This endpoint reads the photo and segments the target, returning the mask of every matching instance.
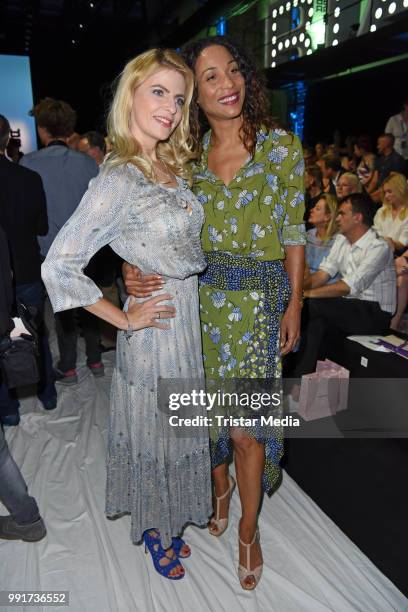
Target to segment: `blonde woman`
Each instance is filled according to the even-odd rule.
[[[308,221],[315,227],[307,231],[307,237],[305,257],[306,261],[306,265],[305,278],[314,273],[318,270],[323,259],[327,256],[334,241],[337,230],[336,215],[337,217],[337,199],[333,196],[329,194],[322,194],[322,195],[310,212]],[[335,277],[329,281],[333,282],[339,279]]]
[[[377,212],[374,219],[374,228],[380,236],[384,237],[390,245],[394,252],[397,254],[405,251],[408,245],[408,186],[406,178],[401,174],[392,172],[382,185],[382,206]],[[408,276],[406,272],[406,259],[402,256],[395,259],[397,274],[397,310],[391,321],[391,327],[397,330],[408,302]]]
[[[345,172],[339,177],[336,187],[336,192],[338,199],[343,198],[353,193],[362,193],[363,189],[362,185],[358,177],[354,174],[350,172]]]
[[[57,236],[43,265],[43,277],[55,312],[81,306],[119,328],[114,375],[111,392],[111,413],[108,445],[106,511],[110,517],[124,513],[131,513],[131,538],[135,544],[143,539],[152,556],[156,570],[167,579],[178,580],[185,575],[180,559],[190,555],[190,549],[179,536],[187,522],[206,526],[212,511],[208,431],[191,429],[188,436],[170,436],[169,422],[158,409],[158,378],[203,378],[197,275],[206,265],[199,242],[204,211],[188,187],[187,163],[193,156],[189,128],[189,106],[193,91],[193,75],[179,55],[171,50],[153,50],[141,54],[128,63],[120,77],[108,120],[108,136],[113,148],[96,179],[92,181],[78,208]],[[160,274],[166,283],[166,294],[162,285],[153,298],[143,301],[129,298],[123,312],[104,298],[96,285],[82,273],[93,254],[108,243],[116,253],[148,274]]]

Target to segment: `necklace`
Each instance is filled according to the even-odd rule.
[[[177,181],[174,174],[168,171],[167,167],[161,159],[158,160],[164,168],[164,171],[157,167],[156,162],[152,161],[157,179],[161,176],[167,180],[163,181],[159,181],[160,183],[165,184],[169,184],[169,183],[173,184]],[[192,205],[187,202],[183,202],[182,207],[191,217],[192,211]]]
[[[169,183],[173,183],[175,179],[174,180],[174,175],[168,171],[167,167],[161,159],[159,159],[159,161],[164,169],[164,171],[153,162],[153,164],[156,176],[160,177],[167,179],[166,181],[159,181],[165,183],[163,184]]]

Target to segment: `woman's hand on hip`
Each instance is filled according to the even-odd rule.
[[[174,306],[167,304],[162,304],[161,302],[172,299],[174,297],[169,294],[163,294],[142,302],[137,302],[131,297],[127,313],[126,312],[128,320],[134,330],[137,330],[150,327],[154,327],[165,330],[170,328],[169,324],[160,323],[160,319],[170,319],[176,317],[176,310]]]
[[[122,266],[122,273],[127,293],[136,297],[150,297],[154,291],[162,289],[164,284],[161,276],[156,274],[148,275],[143,275],[141,271],[138,267],[125,262]]]

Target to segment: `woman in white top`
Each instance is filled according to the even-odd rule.
[[[401,174],[392,172],[382,185],[383,195],[383,203],[381,208],[377,212],[374,219],[374,228],[380,236],[384,237],[390,245],[393,251],[398,253],[407,249],[408,245],[408,186],[406,178]],[[395,259],[398,281],[397,310],[391,322],[391,327],[397,329],[408,302],[408,275],[406,272],[406,262],[404,258],[399,257]]]

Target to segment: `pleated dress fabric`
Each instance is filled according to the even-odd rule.
[[[74,214],[60,231],[50,250],[42,270],[43,276],[54,310],[59,311],[95,303],[103,295],[97,286],[83,274],[83,269],[94,253],[107,244],[124,260],[139,267],[144,274],[154,273],[161,274],[166,282],[163,289],[154,294],[170,293],[177,311],[176,318],[167,320],[171,329],[146,328],[130,334],[118,332],[116,364],[111,390],[111,403],[107,466],[106,514],[111,517],[125,513],[131,513],[131,540],[137,544],[146,529],[159,528],[163,547],[170,546],[172,537],[179,535],[187,523],[205,525],[212,512],[209,440],[206,427],[190,428],[187,436],[178,435],[170,425],[168,417],[158,404],[158,386],[161,379],[203,379],[197,275],[206,265],[200,245],[200,233],[204,217],[201,205],[182,180],[178,178],[178,187],[173,189],[152,183],[131,163],[113,168],[102,168],[99,175],[93,180]],[[196,408],[193,415],[205,416],[205,409]]]

